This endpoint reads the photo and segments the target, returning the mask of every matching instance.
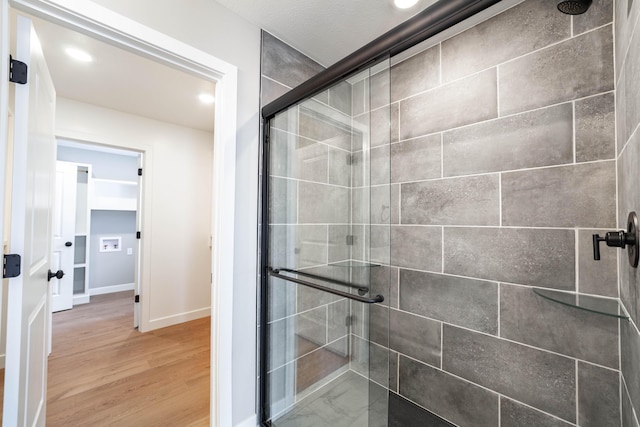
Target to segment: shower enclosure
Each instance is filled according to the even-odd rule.
[[[264,214],[268,224],[268,249],[266,253],[266,273],[263,300],[268,308],[261,326],[265,324],[264,383],[264,416],[275,426],[297,426],[301,423],[345,425],[383,425],[374,420],[386,418],[388,379],[388,328],[384,327],[385,319],[376,319],[375,306],[388,306],[389,284],[389,226],[390,222],[389,131],[387,126],[379,126],[389,121],[388,64],[382,61],[373,69],[362,71],[316,95],[292,106],[275,116],[267,129],[264,162],[265,179],[263,193],[269,195]],[[372,199],[379,208],[372,210]]]
[[[594,261],[594,243],[624,235],[630,211],[640,211],[633,185],[639,177],[637,128],[640,118],[635,75],[640,64],[636,25],[640,11],[639,2],[615,1],[608,0],[585,2],[586,13],[573,16],[560,12],[557,0],[453,0],[440,2],[266,106],[262,164],[261,411],[263,425],[284,426],[610,426],[637,427],[636,408],[640,408],[640,334],[637,327],[639,273],[620,249],[602,246]]]

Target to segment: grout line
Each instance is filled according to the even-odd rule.
[[[401,128],[402,122],[401,117],[402,119],[401,110],[401,105],[402,105],[400,101],[397,101],[398,108],[397,119],[397,138],[398,142],[402,140],[401,135],[402,135]]]
[[[298,360],[311,354],[317,352],[321,350],[325,350],[328,346],[336,343],[341,340],[345,339],[348,335],[345,335],[332,341],[320,346],[319,347],[308,352],[297,356],[291,360],[268,371],[267,374],[273,373],[273,372],[286,366],[297,362]]]
[[[498,306],[497,315],[497,336],[502,338],[501,333],[501,305],[502,307],[501,300],[501,292],[502,284],[498,282],[497,287],[497,308]]]
[[[445,245],[444,231],[445,227],[443,226],[442,225],[441,236],[441,273],[444,273],[445,269],[445,258],[444,254],[445,250],[444,243]]]
[[[574,16],[571,16],[570,19],[570,37],[573,38],[575,36],[574,31]]]
[[[576,101],[571,101],[572,107],[572,140],[573,160],[573,164],[577,164],[577,159],[576,126]]]
[[[623,398],[625,397],[623,393],[624,382],[624,378],[622,372],[622,336],[621,323],[622,319],[619,319],[617,327],[618,329],[618,354],[619,380],[619,413],[623,415],[622,405],[623,407]],[[621,427],[625,427],[622,424],[623,418],[621,415]]]
[[[325,313],[326,317],[325,324],[325,340],[326,344],[324,345],[328,346],[329,344],[329,305],[328,303],[325,307]]]
[[[496,107],[497,117],[500,118],[501,116],[500,94],[500,93],[500,65],[496,66]]]
[[[474,385],[491,393],[496,395],[499,399],[502,395],[522,405],[535,410],[551,417],[557,420],[561,420],[567,422],[571,425],[575,425],[574,424],[564,419],[540,409],[532,406],[524,402],[522,402],[512,397],[506,396],[492,389],[477,383],[458,375],[448,371],[440,369],[434,366],[404,354],[398,354],[403,357],[412,361],[419,363],[428,367],[436,370],[444,374],[452,377],[462,381],[466,383]],[[405,398],[407,396],[400,395]],[[411,399],[407,399],[414,403]],[[418,406],[422,406],[416,403]]]
[[[349,190],[353,189],[353,187],[345,186],[323,182],[317,181],[308,180],[299,178],[289,177],[272,174],[268,177],[271,179],[282,179],[295,182],[302,183],[306,183],[320,185],[333,188],[338,188],[342,189]],[[366,187],[354,187],[357,188],[368,188]],[[381,184],[376,186],[382,186]]]
[[[503,227],[503,203],[502,198],[503,200],[502,193],[502,173],[498,173],[498,205],[499,213],[498,211],[499,216],[498,227]]]
[[[444,179],[444,132],[440,132],[440,164],[441,170],[440,177]]]
[[[502,397],[501,393],[498,397],[498,427],[501,427],[502,424],[501,419],[501,407]]]
[[[439,322],[445,325],[460,329],[471,333],[475,333],[498,340],[519,345],[531,349],[558,356],[567,359],[579,361],[586,364],[594,366],[611,371],[618,372],[618,369],[603,365],[576,357],[560,353],[556,351],[543,348],[530,344],[508,338],[497,336],[493,334],[471,328],[439,319],[435,319],[411,312],[399,309],[393,309],[402,313],[412,315],[421,318]],[[429,363],[422,361],[422,363]],[[402,354],[405,356],[410,357],[404,354]]]
[[[640,15],[639,13],[637,17],[636,15],[636,21],[632,23],[632,24],[631,32],[630,33],[627,28],[627,36],[628,42],[626,48],[624,52],[622,52],[622,60],[623,60],[622,64],[626,63],[627,58],[628,59],[630,49],[631,49],[632,45],[631,41],[632,41],[638,27],[638,22],[640,22]],[[615,18],[615,12],[614,14],[614,20]],[[619,71],[622,73],[622,70]],[[627,16],[628,20],[629,16]],[[615,33],[614,31],[614,35],[615,37]]]
[[[438,87],[443,85],[443,70],[442,63],[443,65],[442,56],[442,42],[440,42],[439,44],[438,42],[439,62],[439,77],[438,82],[439,80],[439,85]]]
[[[568,37],[557,41],[535,50],[526,53],[499,63],[452,80],[448,81],[444,84],[413,94],[410,96],[396,100],[397,101],[403,101],[415,97],[446,86],[452,84],[457,83],[468,78],[475,76],[493,68],[503,65],[511,63],[526,57],[571,41],[602,29],[608,26],[612,26],[611,22],[605,24],[585,32],[575,37]]]
[[[395,307],[393,308],[400,309],[400,296],[401,292],[400,289],[401,285],[400,280],[400,268],[396,268],[396,278],[397,288],[396,292],[397,302],[397,307]]]
[[[506,114],[501,116],[488,119],[472,123],[436,131],[429,133],[418,135],[403,139],[400,139],[398,142],[419,138],[430,135],[436,134],[440,132],[448,132],[468,128],[479,125],[493,122],[516,116],[535,112],[563,105],[566,105],[574,101],[580,101],[615,92],[615,88],[614,90],[609,90],[586,96],[573,99],[566,100],[552,104],[547,105],[513,113]]]
[[[290,90],[293,88],[289,86],[267,75],[263,74],[261,74],[261,78],[262,77],[278,84]]]
[[[342,151],[346,153],[351,153],[350,149],[346,149],[335,145],[327,144],[326,142],[317,140],[304,136],[298,134],[291,131],[278,128],[274,127],[270,127],[272,131],[277,131],[287,135],[306,140],[329,148],[333,148]]]
[[[579,425],[579,372],[578,361],[576,358],[575,365],[575,400],[576,404],[575,413],[576,424]]]
[[[444,225],[440,224],[419,224],[406,223],[402,224],[392,224],[391,227],[419,227],[430,228],[443,226],[448,228],[469,229],[469,228],[476,229],[504,229],[523,230],[521,229],[530,230],[537,230],[558,231],[558,230],[573,231],[577,229],[575,227],[551,226],[520,226],[518,225],[514,226],[506,225],[502,226],[498,225],[469,225],[447,224]],[[602,228],[584,228],[580,227],[579,230],[593,230],[595,231],[602,230]],[[307,224],[297,224],[300,225],[323,225],[325,224],[313,223]],[[373,226],[384,226],[388,224],[370,224]],[[282,224],[270,224],[273,225],[284,225]],[[341,225],[339,224],[332,224],[330,225]]]
[[[580,250],[579,243],[579,230],[575,228],[574,237],[574,253],[575,259],[574,263],[575,275],[575,292],[579,293],[580,286],[579,273],[580,255],[579,248]]]
[[[444,322],[440,322],[440,334],[441,332],[440,341],[440,369],[444,370],[443,365],[443,360],[444,356],[443,353],[444,347],[443,343],[444,335]]]
[[[400,353],[396,352],[396,391],[399,395],[400,393]]]
[[[614,162],[615,158],[609,159],[597,160],[574,163],[567,163],[542,166],[534,166],[525,168],[493,171],[474,173],[452,176],[448,176],[441,178],[431,178],[419,180],[407,181],[399,181],[394,183],[400,183],[404,184],[413,183],[419,183],[444,180],[461,179],[461,178],[478,177],[490,175],[494,175],[500,173],[526,173],[526,172],[543,170],[555,168],[570,167],[579,167],[585,165]]]

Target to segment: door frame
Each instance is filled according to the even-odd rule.
[[[212,210],[211,229],[214,237],[212,245],[211,339],[211,378],[210,413],[212,426],[230,426],[232,422],[232,335],[233,271],[228,267],[234,265],[234,235],[237,109],[237,67],[189,45],[89,1],[83,0],[0,0],[0,100],[0,165],[5,165],[8,106],[9,2],[12,7],[91,36],[105,42],[216,82],[216,99],[214,137]],[[0,201],[4,194],[5,175],[0,173]],[[144,315],[149,311],[142,305],[141,326],[149,318]],[[4,219],[0,209],[0,225]],[[0,240],[4,237],[0,226]]]

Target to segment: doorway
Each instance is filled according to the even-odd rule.
[[[206,287],[208,292],[210,292],[211,269],[211,255],[210,251],[213,244],[210,239],[211,234],[210,230],[211,219],[212,215],[210,211],[211,199],[213,192],[211,188],[212,184],[212,174],[211,167],[213,160],[211,142],[213,138],[212,131],[206,139],[202,132],[193,132],[199,134],[200,140],[207,139],[208,143],[206,152],[202,156],[202,150],[195,153],[191,152],[191,157],[197,157],[201,159],[202,163],[198,164],[194,168],[194,174],[197,173],[204,184],[202,187],[208,196],[208,203],[201,198],[200,200],[201,205],[198,210],[199,216],[197,219],[200,223],[205,222],[208,224],[203,229],[207,231],[206,236],[200,238],[197,245],[206,247],[206,251],[198,251],[200,266],[207,265],[206,278]],[[149,156],[150,162],[150,168],[154,168],[159,171],[162,167],[163,162],[179,161],[183,159],[186,154],[182,152],[171,159],[171,151],[167,149],[167,144],[163,145],[158,145],[148,141],[135,144],[130,144],[127,142],[121,142],[119,147],[131,147],[145,152]],[[180,316],[162,316],[162,306],[159,313],[150,313],[156,317],[148,320],[147,327],[156,328],[182,320],[186,320],[190,317],[201,317],[203,313],[208,312],[209,307],[180,314]],[[166,195],[177,194],[180,190],[180,180],[172,176],[169,170],[168,177],[156,177],[159,178],[166,178],[166,181],[156,179],[153,185],[156,189],[168,186],[165,184],[176,183],[177,187],[167,189]],[[114,143],[107,138],[87,132],[84,139],[101,144],[119,145]],[[68,114],[71,109],[78,112],[80,101],[67,99],[65,102],[65,107]],[[62,133],[64,136],[72,135],[77,138],[81,132],[76,129],[65,128]],[[145,259],[144,262],[149,268],[146,270],[153,270],[154,259]],[[162,235],[159,239],[157,233],[152,233],[150,229],[149,238],[153,237],[155,242],[162,241]],[[181,174],[181,169],[173,169],[184,179],[188,179],[193,177],[193,175]],[[150,190],[147,195],[156,196],[152,198],[156,201],[160,198],[157,194]],[[195,297],[202,301],[210,301],[210,297],[208,293],[205,299],[199,296]],[[184,139],[175,138],[174,144],[185,143]],[[94,111],[100,108],[93,105],[85,109]],[[193,224],[192,217],[187,217],[185,222],[188,224]],[[169,267],[172,265],[171,260],[162,261]],[[162,243],[158,248],[169,247],[169,245]],[[159,218],[160,221],[153,221],[162,225],[162,220],[167,218]],[[171,217],[173,212],[167,212],[167,217]],[[186,253],[185,255],[194,258],[193,254]],[[119,118],[123,119],[124,115],[120,114]],[[147,282],[153,277],[147,277]],[[173,240],[171,243],[180,243]],[[163,236],[170,240],[171,237]],[[156,253],[161,252],[156,249]],[[202,149],[203,145],[198,146]],[[210,207],[205,208],[206,204]],[[157,215],[154,219],[158,219]],[[149,247],[152,243],[148,243]]]
[[[62,139],[57,140],[58,177],[67,173],[76,179],[66,179],[65,186],[55,185],[60,198],[68,194],[75,195],[75,201],[63,206],[57,199],[54,205],[61,216],[54,215],[54,252],[59,247],[60,261],[65,267],[65,276],[57,282],[68,280],[73,286],[59,286],[72,297],[72,306],[89,303],[92,296],[132,290],[139,297],[140,251],[137,232],[141,231],[139,198],[142,180],[142,153]],[[134,327],[138,326],[137,304],[132,303],[130,307],[136,311]],[[56,245],[55,229],[60,229],[60,243]],[[52,303],[53,312],[72,307],[60,305],[58,310]],[[63,295],[62,301],[68,300],[69,295]],[[57,220],[61,225],[56,228]]]

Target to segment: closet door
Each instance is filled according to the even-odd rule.
[[[65,274],[62,278],[51,278],[51,307],[53,312],[71,309],[73,305],[74,257],[74,251],[73,244],[75,240],[76,191],[77,168],[76,164],[58,161],[56,169],[56,174],[53,231],[53,242],[52,271],[62,270]]]

